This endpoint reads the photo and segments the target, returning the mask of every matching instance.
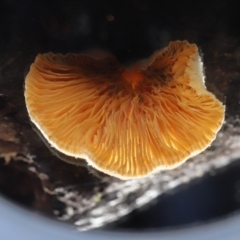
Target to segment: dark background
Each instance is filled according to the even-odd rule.
[[[240,208],[240,162],[239,160],[225,168],[206,175],[200,179],[197,179],[188,184],[179,187],[175,190],[159,197],[149,206],[141,210],[136,210],[121,222],[112,227],[122,228],[123,229],[136,229],[139,231],[154,228],[170,227],[174,226],[177,227],[191,224],[209,222],[218,219],[222,219]]]
[[[107,50],[114,54],[122,64],[128,63],[137,59],[146,58],[156,50],[166,46],[170,40],[187,40],[195,43],[200,47],[205,61],[210,65],[208,57],[204,55],[205,51],[211,54],[212,47],[216,50],[215,44],[220,42],[219,46],[226,44],[230,52],[239,51],[240,28],[238,23],[239,13],[238,1],[153,1],[147,0],[111,1],[92,0],[88,1],[73,0],[67,1],[60,1],[0,0],[0,48],[1,54],[0,65],[3,70],[6,66],[4,60],[13,53],[20,51],[26,54],[30,53],[33,60],[37,53],[51,51],[56,53],[81,52],[94,48],[99,48]],[[192,223],[222,217],[238,209],[240,205],[240,162],[236,161],[231,166],[209,174],[202,178],[180,187],[176,190],[162,196],[150,206],[140,211],[136,211],[122,222],[113,226],[115,228],[137,228],[142,229],[152,227],[162,227]],[[28,197],[22,198],[14,194],[9,194],[5,187],[1,185],[2,192],[26,205],[29,201]],[[231,71],[231,61],[220,63],[227,64],[227,69]],[[0,97],[0,108],[4,100]]]
[[[213,40],[225,41],[223,34],[234,37],[239,37],[239,32],[238,17],[239,9],[236,1],[180,1],[132,0],[128,1],[80,0],[61,1],[54,0],[50,1],[46,0],[39,1],[25,0],[20,1],[14,0],[0,0],[0,14],[1,18],[0,25],[0,46],[2,50],[8,48],[8,52],[12,49],[26,49],[30,47],[29,43],[40,48],[37,50],[43,52],[49,51],[66,53],[83,51],[94,48],[100,48],[108,50],[114,54],[122,62],[147,57],[155,50],[166,46],[170,40],[186,40],[197,43],[203,50],[206,45],[210,45]]]

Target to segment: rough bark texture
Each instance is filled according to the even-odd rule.
[[[223,167],[240,158],[240,48],[239,31],[234,26],[234,16],[237,14],[226,1],[214,4],[191,6],[195,11],[185,10],[181,5],[176,13],[170,3],[165,7],[169,15],[155,10],[161,8],[161,3],[144,1],[129,1],[126,5],[116,1],[113,5],[94,7],[87,5],[79,6],[78,1],[73,1],[70,6],[60,1],[58,9],[53,5],[44,2],[36,6],[27,1],[20,5],[15,1],[3,3],[0,8],[3,12],[0,27],[0,62],[0,157],[1,161],[0,170],[0,190],[8,196],[36,210],[55,215],[59,219],[66,220],[76,224],[81,231],[102,226],[119,219],[135,209],[143,206],[159,195],[208,172]],[[180,167],[174,170],[162,172],[144,179],[123,181],[98,173],[92,169],[70,165],[60,160],[52,154],[32,128],[27,113],[24,100],[24,79],[30,64],[34,59],[37,53],[50,51],[61,52],[78,52],[95,45],[109,48],[122,61],[141,57],[145,57],[155,49],[167,45],[168,40],[184,39],[197,43],[202,51],[205,65],[206,81],[212,89],[218,89],[224,96],[226,100],[226,119],[225,123],[211,147],[196,157],[189,160]],[[171,14],[179,21],[172,23]],[[129,19],[130,23],[127,27],[124,19]],[[133,30],[137,23],[139,30]],[[140,51],[135,49],[135,41]],[[80,27],[76,24],[80,18]],[[141,39],[143,33],[148,35]],[[101,34],[98,40],[97,33]],[[56,11],[48,10],[52,8]]]

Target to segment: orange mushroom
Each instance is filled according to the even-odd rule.
[[[153,55],[149,60],[135,64],[129,68],[125,69],[120,66],[114,57],[98,58],[81,54],[69,54],[65,55],[49,53],[37,55],[26,78],[25,95],[27,108],[31,119],[51,145],[59,151],[75,158],[72,163],[76,164],[78,158],[85,160],[96,169],[121,179],[129,179],[143,177],[160,170],[171,169],[177,167],[191,157],[206,149],[216,137],[218,131],[222,125],[224,118],[225,107],[214,95],[206,90],[201,60],[199,56],[197,46],[186,41],[169,42],[168,47]]]

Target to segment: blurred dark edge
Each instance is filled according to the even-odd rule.
[[[42,239],[49,240],[56,239],[60,240],[69,239],[73,240],[78,239],[99,239],[97,240],[106,239],[104,240],[113,239],[117,240],[120,239],[130,239],[134,240],[149,239],[153,240],[158,239],[166,240],[171,239],[199,240],[214,239],[222,240],[228,239],[235,240],[239,239],[239,231],[240,219],[239,214],[235,214],[230,217],[207,224],[191,227],[159,232],[155,231],[141,233],[133,232],[120,232],[116,231],[114,232],[97,230],[86,232],[78,232],[71,226],[51,220],[35,213],[22,208],[8,201],[4,198],[0,196],[0,212],[4,219],[0,217],[0,239],[9,240],[15,240],[19,239],[30,240],[38,240]],[[28,231],[25,230],[27,225]]]

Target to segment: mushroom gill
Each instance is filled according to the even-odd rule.
[[[197,46],[186,41],[169,42],[168,47],[156,53],[143,64],[139,62],[126,69],[120,66],[115,57],[109,57],[98,59],[82,54],[69,54],[65,55],[49,53],[38,55],[31,67],[25,81],[25,96],[27,108],[32,122],[34,123],[51,145],[59,151],[75,158],[82,158],[95,168],[110,175],[123,179],[143,177],[160,170],[171,169],[179,165],[189,158],[199,153],[208,147],[214,139],[224,120],[225,107],[214,95],[206,90],[201,60],[199,56]],[[76,164],[76,159],[72,162]]]

